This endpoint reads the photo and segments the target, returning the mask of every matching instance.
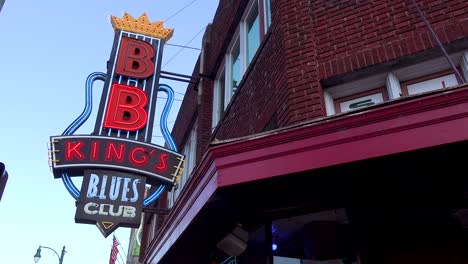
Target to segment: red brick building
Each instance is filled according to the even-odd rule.
[[[329,0],[221,0],[213,22],[205,32],[203,48],[192,77],[199,82],[189,85],[172,133],[179,148],[187,156],[186,170],[177,189],[172,191],[155,207],[156,214],[146,217],[140,261],[144,263],[221,263],[226,259],[225,263],[468,263],[468,178],[465,167],[468,144],[468,28],[468,2],[463,0],[432,0],[416,1],[421,13],[411,0]]]

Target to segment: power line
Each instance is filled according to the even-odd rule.
[[[126,262],[126,258],[125,261],[122,256],[124,254],[120,254],[120,253],[119,251],[118,255],[120,258],[123,264],[127,263]]]
[[[181,48],[178,52],[165,63],[162,67],[163,68],[178,55],[184,48]],[[185,46],[186,46],[192,42],[206,27],[205,25],[192,39],[185,44]]]
[[[164,22],[166,22],[178,14],[186,8],[198,0],[193,0],[181,9],[175,13],[164,20]]]
[[[122,250],[123,254],[125,257],[126,259],[127,257],[127,255],[124,248],[123,249],[122,245],[119,240],[116,234],[114,232],[114,234],[116,238],[119,243],[119,245]]]
[[[170,46],[181,47],[185,48],[192,49],[200,51],[202,49],[198,48],[192,47],[180,45],[175,44],[171,44],[167,43],[166,45]]]
[[[174,101],[183,101],[183,99],[178,99],[174,98]],[[161,99],[167,99],[167,97],[159,97],[159,96],[156,98]]]
[[[115,260],[116,260],[115,264],[116,263],[120,264],[125,264],[125,261],[123,261],[123,263],[122,262],[122,257],[119,255],[121,255],[119,250],[118,249],[117,254],[120,258],[116,258]],[[111,252],[112,250],[112,249],[114,246],[113,244],[111,247]],[[120,245],[120,242],[119,243]]]
[[[121,252],[118,252],[118,255],[120,259],[116,259],[120,262],[118,263],[122,263],[125,264],[127,262],[125,261],[124,261],[121,255],[123,255],[119,253]]]

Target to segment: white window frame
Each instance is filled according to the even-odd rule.
[[[228,48],[228,51],[225,57],[223,66],[219,71],[215,80],[213,96],[213,106],[212,125],[213,129],[216,127],[224,111],[230,102],[234,94],[233,89],[233,76],[232,72],[233,52],[237,44],[239,45],[240,69],[239,84],[243,79],[245,72],[249,65],[247,54],[247,24],[246,20],[250,17],[255,6],[257,6],[259,19],[259,30],[260,46],[266,32],[270,26],[271,22],[270,23],[265,19],[271,18],[271,14],[266,14],[267,10],[266,5],[271,5],[270,0],[252,0],[248,3],[240,22]],[[225,83],[224,103],[224,108],[220,112],[219,105],[219,96],[221,87],[219,87],[220,82],[219,80],[222,76],[224,70]]]
[[[271,1],[269,0],[263,0],[263,3],[262,10],[259,9],[259,12],[263,11],[264,19],[264,32],[266,33],[271,25]]]
[[[334,103],[335,107],[335,111],[341,113],[363,108],[368,106],[359,106],[353,109],[351,109],[350,105],[347,107],[345,106],[349,104],[353,104],[351,102],[357,103],[365,98],[369,99],[372,104],[373,105],[388,101],[388,95],[386,90],[383,86],[378,88],[369,90],[365,92],[354,94],[350,96],[336,99]],[[345,108],[350,108],[345,110]]]
[[[189,136],[188,136],[183,148],[182,151],[185,157],[185,167],[181,177],[180,181],[177,187],[168,193],[168,202],[169,208],[173,207],[177,200],[180,194],[191,177],[191,175],[196,164],[197,142],[197,125],[194,125],[191,130]]]
[[[359,95],[376,89],[380,89],[381,87],[385,87],[386,73],[381,73],[383,74],[378,74],[362,79],[328,88],[324,90],[324,98],[325,108],[327,116],[328,116],[348,111],[341,111],[341,109],[337,109],[335,106],[336,101],[338,101],[343,98],[351,98],[355,96],[359,97]],[[383,96],[385,98],[387,98],[388,90],[388,86]]]
[[[214,86],[213,101],[213,109],[212,128],[214,129],[218,123],[226,107],[226,89],[225,91],[226,81],[225,66],[223,66],[219,72],[215,80]],[[220,101],[224,102],[223,103],[223,109],[220,109]],[[221,99],[221,91],[224,91],[223,95],[224,95]],[[221,82],[221,78],[223,79]]]
[[[260,10],[260,2],[264,1],[251,1],[247,7],[241,20],[240,27],[241,44],[240,49],[241,55],[241,71],[243,74],[250,64],[249,60],[248,47],[248,21],[252,16],[252,14],[256,6],[257,12],[257,16],[259,20],[259,30],[258,34],[259,40],[259,46],[262,39],[262,30],[263,32],[262,26]],[[257,49],[258,52],[258,46]]]
[[[150,241],[151,241],[155,238],[156,234],[157,226],[157,214],[153,214],[151,217],[150,226]]]
[[[432,74],[427,75],[401,83],[403,87],[402,91],[404,96],[409,96],[441,89],[458,85],[457,79],[454,72],[450,70],[448,70]],[[435,83],[433,82],[439,81],[439,83]],[[447,84],[443,83],[447,80]]]
[[[239,78],[240,76],[239,82],[242,80],[245,69],[243,61],[244,54],[242,48],[242,40],[238,30],[234,36],[235,36],[228,50],[229,51],[226,57],[225,64],[225,108],[229,103],[234,93],[233,88],[233,72],[232,68],[234,60],[233,55],[235,49],[239,44],[239,49],[240,67]]]
[[[442,76],[450,75],[451,68],[447,65],[446,58],[442,56],[428,61],[421,62],[416,64],[401,68],[385,74],[378,74],[362,79],[328,88],[324,89],[324,100],[326,112],[328,116],[336,114],[335,101],[342,97],[356,95],[360,93],[374,89],[383,84],[386,86],[386,91],[388,98],[384,101],[397,99],[404,96],[408,96],[407,85],[413,83],[418,83],[417,79],[424,80],[428,80],[435,79]],[[456,66],[461,69],[466,78],[468,75],[468,51],[454,53],[450,55]]]
[[[468,51],[464,52],[462,57],[461,68],[464,75],[466,81],[468,81]]]

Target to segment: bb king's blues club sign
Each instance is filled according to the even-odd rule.
[[[173,187],[183,171],[184,157],[178,153],[174,142],[167,128],[167,117],[173,101],[174,93],[170,87],[159,83],[160,71],[163,46],[173,34],[173,29],[164,28],[162,21],[150,23],[145,13],[136,20],[126,12],[122,18],[111,16],[111,22],[115,32],[113,47],[107,67],[107,73],[93,73],[88,76],[85,87],[85,108],[81,115],[65,129],[61,136],[51,136],[50,161],[54,177],[62,179],[67,190],[77,200],[75,222],[80,223],[96,224],[102,233],[106,237],[118,227],[139,227],[142,209],[153,203],[166,190]],[[74,134],[90,116],[92,107],[92,85],[97,80],[104,82],[101,101],[98,111],[94,131],[89,135],[78,135]],[[158,91],[166,93],[167,97],[160,120],[161,131],[166,141],[168,149],[151,143]],[[74,176],[84,176],[80,191],[70,178]],[[145,197],[144,193],[146,184],[151,185],[152,192]]]

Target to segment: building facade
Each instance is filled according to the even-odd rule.
[[[202,51],[192,76],[199,81],[189,85],[173,130],[173,136],[186,157],[186,169],[177,188],[166,194],[144,218],[140,263],[312,263],[468,263],[468,178],[464,172],[465,152],[468,140],[468,2],[463,0],[387,1],[381,0],[317,1],[295,0],[221,0],[212,23],[205,32]]]

